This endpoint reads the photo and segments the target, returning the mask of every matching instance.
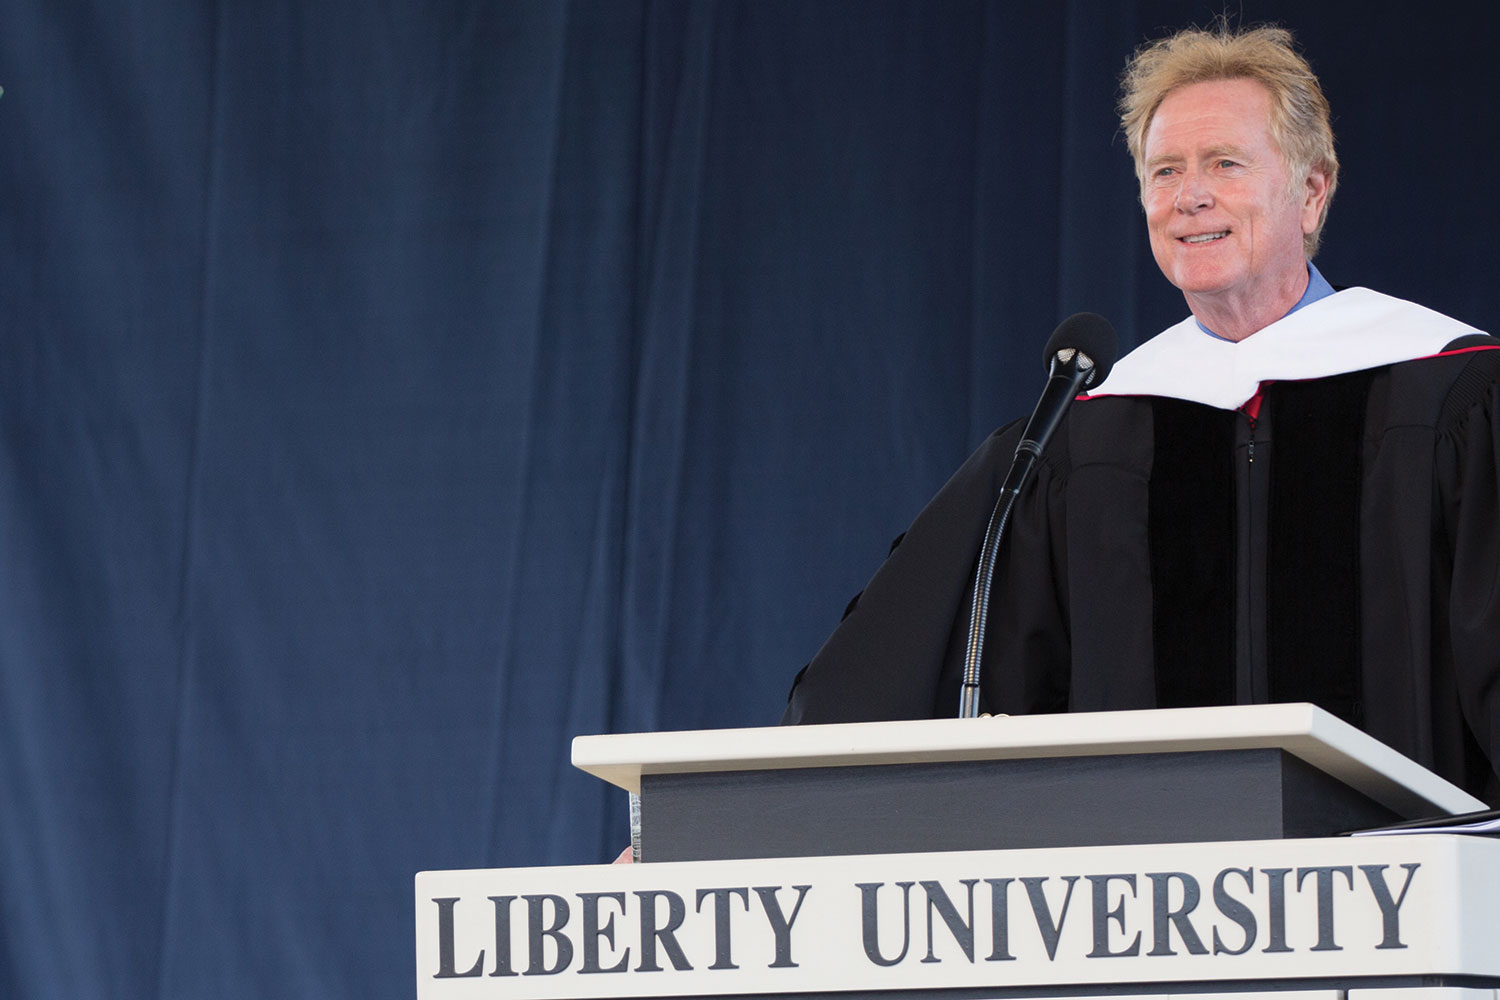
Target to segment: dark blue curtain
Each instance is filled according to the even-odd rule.
[[[990,428],[1027,410],[1042,381],[1039,347],[1059,318],[1085,307],[1113,317],[1128,346],[1185,312],[1152,265],[1112,107],[1117,72],[1130,48],[1167,27],[1209,20],[1222,5],[1192,2],[597,2],[15,0],[0,8],[0,997],[407,997],[413,992],[411,876],[421,869],[602,862],[626,841],[623,796],[569,768],[573,734],[773,724],[790,681],[910,517]],[[1346,169],[1320,265],[1335,284],[1368,284],[1493,328],[1497,308],[1493,26],[1414,4],[1246,4],[1244,19],[1284,18],[1298,31],[1332,96]]]

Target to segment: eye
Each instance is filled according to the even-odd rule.
[[[1219,168],[1233,168],[1238,166],[1238,162],[1228,159],[1221,159],[1218,163]]]

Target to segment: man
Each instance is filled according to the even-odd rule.
[[[1107,381],[1073,408],[1015,509],[996,571],[982,671],[982,711],[1024,713],[1301,701],[1317,703],[1493,804],[1500,799],[1500,486],[1500,342],[1430,310],[1358,287],[1336,292],[1311,264],[1338,175],[1326,99],[1287,31],[1226,29],[1184,31],[1139,50],[1126,69],[1121,121],[1136,165],[1154,258],[1193,314],[1121,360]],[[793,688],[785,722],[823,722],[956,715],[976,551],[1020,432],[1015,425],[992,436],[927,506]]]

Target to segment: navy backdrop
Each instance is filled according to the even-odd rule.
[[[404,997],[413,993],[411,876],[419,869],[600,862],[626,841],[623,797],[569,768],[568,739],[579,733],[773,724],[790,681],[910,517],[990,428],[1027,410],[1042,381],[1039,347],[1059,318],[1084,307],[1111,316],[1129,345],[1185,312],[1152,266],[1112,108],[1117,70],[1131,47],[1165,27],[1208,20],[1219,6],[1194,2],[633,2],[8,0],[0,15],[0,994],[23,998]],[[1494,23],[1422,4],[1245,2],[1245,19],[1284,18],[1299,33],[1332,97],[1346,170],[1319,264],[1336,284],[1369,284],[1494,329],[1498,310]]]

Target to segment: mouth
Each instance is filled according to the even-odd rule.
[[[1227,237],[1230,231],[1216,231],[1218,232],[1204,233],[1178,237],[1179,242],[1194,245],[1199,245],[1211,243]]]

